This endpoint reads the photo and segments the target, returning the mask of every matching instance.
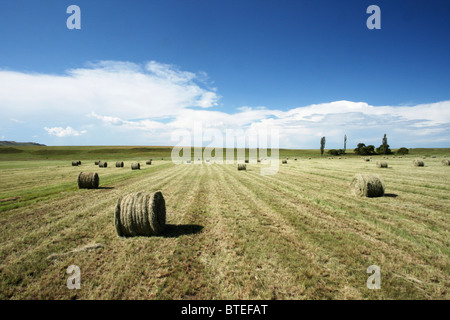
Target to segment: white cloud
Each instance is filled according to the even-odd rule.
[[[90,115],[90,116],[102,121],[105,125],[112,126],[117,126],[122,127],[128,129],[137,129],[147,131],[158,129],[162,129],[165,125],[163,123],[156,121],[152,121],[147,119],[135,121],[131,121],[123,120],[117,117],[97,115],[94,111]]]
[[[173,143],[170,139],[171,131],[179,129],[191,130],[195,121],[201,121],[205,128],[230,129],[264,128],[269,127],[279,129],[281,140],[279,146],[293,148],[316,148],[321,136],[327,136],[327,147],[340,147],[344,133],[350,138],[348,144],[360,142],[375,144],[381,140],[382,134],[387,133],[391,146],[406,145],[415,147],[418,143],[424,146],[432,146],[436,141],[441,145],[450,145],[450,101],[408,106],[373,106],[363,102],[340,101],[280,109],[271,109],[261,106],[255,107],[243,106],[233,111],[216,108],[220,97],[215,88],[204,88],[211,82],[205,72],[194,73],[181,70],[175,66],[151,61],[142,65],[129,62],[101,61],[80,68],[69,70],[63,75],[34,74],[0,70],[0,103],[1,109],[0,128],[11,127],[11,122],[28,124],[26,130],[32,127],[39,131],[44,126],[49,135],[60,137],[77,136],[88,144],[152,144],[169,145]],[[88,129],[90,134],[80,138],[86,131],[72,128]],[[65,128],[60,126],[61,123],[70,124]],[[30,131],[27,136],[38,133]]]
[[[381,142],[382,134],[387,133],[393,147],[403,145],[415,146],[416,142],[425,143],[426,137],[430,143],[437,141],[450,143],[450,138],[441,138],[450,136],[450,101],[406,107],[384,106],[378,107],[359,102],[343,101],[334,102],[295,108],[285,111],[268,109],[263,107],[253,108],[247,106],[239,108],[237,112],[231,114],[220,111],[184,109],[180,111],[169,121],[164,124],[156,120],[144,120],[130,121],[111,116],[103,116],[93,113],[91,116],[102,121],[104,125],[120,127],[125,130],[158,133],[162,144],[170,145],[171,141],[167,140],[173,130],[192,130],[195,122],[201,122],[204,128],[215,128],[224,131],[228,129],[263,129],[270,128],[279,130],[281,139],[280,143],[281,147],[296,148],[315,148],[321,136],[327,136],[327,147],[340,149],[344,133],[349,136],[349,147],[352,143],[364,142],[369,144]]]
[[[126,62],[103,61],[89,64],[87,68],[82,68],[69,70],[65,75],[32,74],[12,71],[0,71],[0,103],[6,110],[11,109],[11,114],[26,114],[30,116],[49,114],[53,117],[60,115],[69,116],[93,113],[101,114],[107,113],[125,119],[157,117],[170,116],[187,107],[198,107],[207,108],[216,106],[219,97],[215,92],[204,89],[195,82],[195,74],[181,71],[172,66],[151,61],[143,68],[137,64]]]
[[[24,121],[19,120],[12,118],[9,120],[16,123],[24,123]]]
[[[57,127],[49,128],[45,127],[44,129],[46,130],[49,135],[53,135],[59,137],[78,136],[82,135],[83,134],[87,132],[85,130],[81,131],[74,130],[74,129],[69,126],[65,127],[67,128]]]

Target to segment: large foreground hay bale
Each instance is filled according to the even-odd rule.
[[[238,164],[238,171],[245,170],[246,170],[246,165],[244,164]]]
[[[445,159],[441,161],[442,165],[449,166],[450,164],[450,160],[446,159]]]
[[[102,168],[106,168],[107,166],[107,162],[100,161],[99,163],[99,167]]]
[[[78,176],[78,188],[81,189],[85,188],[90,189],[97,189],[99,185],[99,177],[97,173],[94,173],[80,172]]]
[[[385,161],[377,161],[377,163],[376,164],[378,168],[388,168],[388,163]]]
[[[118,161],[116,163],[116,167],[124,167],[124,162]]]
[[[146,165],[151,165],[152,164],[152,160],[147,160],[146,163]]]
[[[382,180],[378,177],[374,175],[364,174],[356,174],[353,179],[351,183],[351,189],[354,194],[358,196],[373,197],[379,197],[384,196],[385,186]]]
[[[115,216],[114,221],[117,233],[120,237],[145,236],[160,235],[164,230],[166,223],[166,209],[164,197],[160,191],[159,191],[152,194],[140,192],[126,195],[119,198],[115,210]]]
[[[414,160],[413,163],[414,166],[418,167],[422,167],[424,166],[424,162],[420,160]]]
[[[78,166],[79,165],[78,161],[72,161],[72,166]]]
[[[132,163],[131,165],[131,169],[134,170],[140,170],[140,163]]]

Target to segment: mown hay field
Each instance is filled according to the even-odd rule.
[[[237,165],[202,164],[174,165],[171,161],[154,159],[151,166],[141,166],[141,170],[131,170],[129,165],[137,159],[119,158],[126,163],[123,169],[112,165],[102,169],[94,165],[95,158],[83,160],[81,166],[73,167],[69,160],[0,161],[0,299],[450,299],[450,198],[449,191],[450,167],[441,165],[442,157],[424,159],[425,167],[413,167],[412,156],[385,160],[390,164],[388,169],[377,168],[374,161],[366,162],[357,157],[330,160],[317,158],[309,159],[299,156],[297,161],[291,160],[280,166],[277,175],[261,176],[260,169],[264,164],[247,164],[247,171],[237,171]],[[114,224],[114,209],[120,196],[133,192],[153,192],[162,191],[166,204],[168,226],[163,236],[123,238],[117,236]],[[378,198],[362,198],[354,196],[350,189],[351,178],[358,173],[377,174],[386,184],[385,196]],[[100,189],[77,189],[77,178],[80,171],[97,172],[100,177]],[[78,265],[81,271],[81,290],[69,290],[66,285],[69,265]],[[381,270],[381,290],[367,289],[367,267],[377,265]],[[90,245],[94,250],[82,250]]]

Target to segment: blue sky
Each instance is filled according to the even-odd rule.
[[[380,145],[383,134],[387,133],[391,147],[450,147],[450,40],[450,1],[349,1],[250,1],[246,0],[162,1],[85,1],[81,0],[25,1],[17,0],[0,2],[0,111],[0,140],[33,141],[53,145],[174,145],[170,138],[173,130],[190,128],[194,120],[202,120],[206,127],[244,129],[268,126],[280,128],[280,146],[292,148],[318,148],[321,135],[327,137],[327,148],[341,148],[344,133],[348,135],[348,146],[353,147],[359,142]],[[368,30],[366,8],[373,3],[381,8],[381,30]],[[81,30],[67,30],[67,6],[75,4],[81,8]]]

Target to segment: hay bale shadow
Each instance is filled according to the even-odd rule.
[[[390,193],[386,193],[385,192],[384,197],[390,197],[395,198],[399,196],[396,194]]]
[[[98,187],[98,189],[110,190],[115,188],[113,187]]]
[[[201,232],[202,231],[204,227],[200,225],[193,224],[177,225],[170,224],[166,224],[166,226],[164,232],[162,236],[168,238],[176,238],[185,235],[197,234]]]

